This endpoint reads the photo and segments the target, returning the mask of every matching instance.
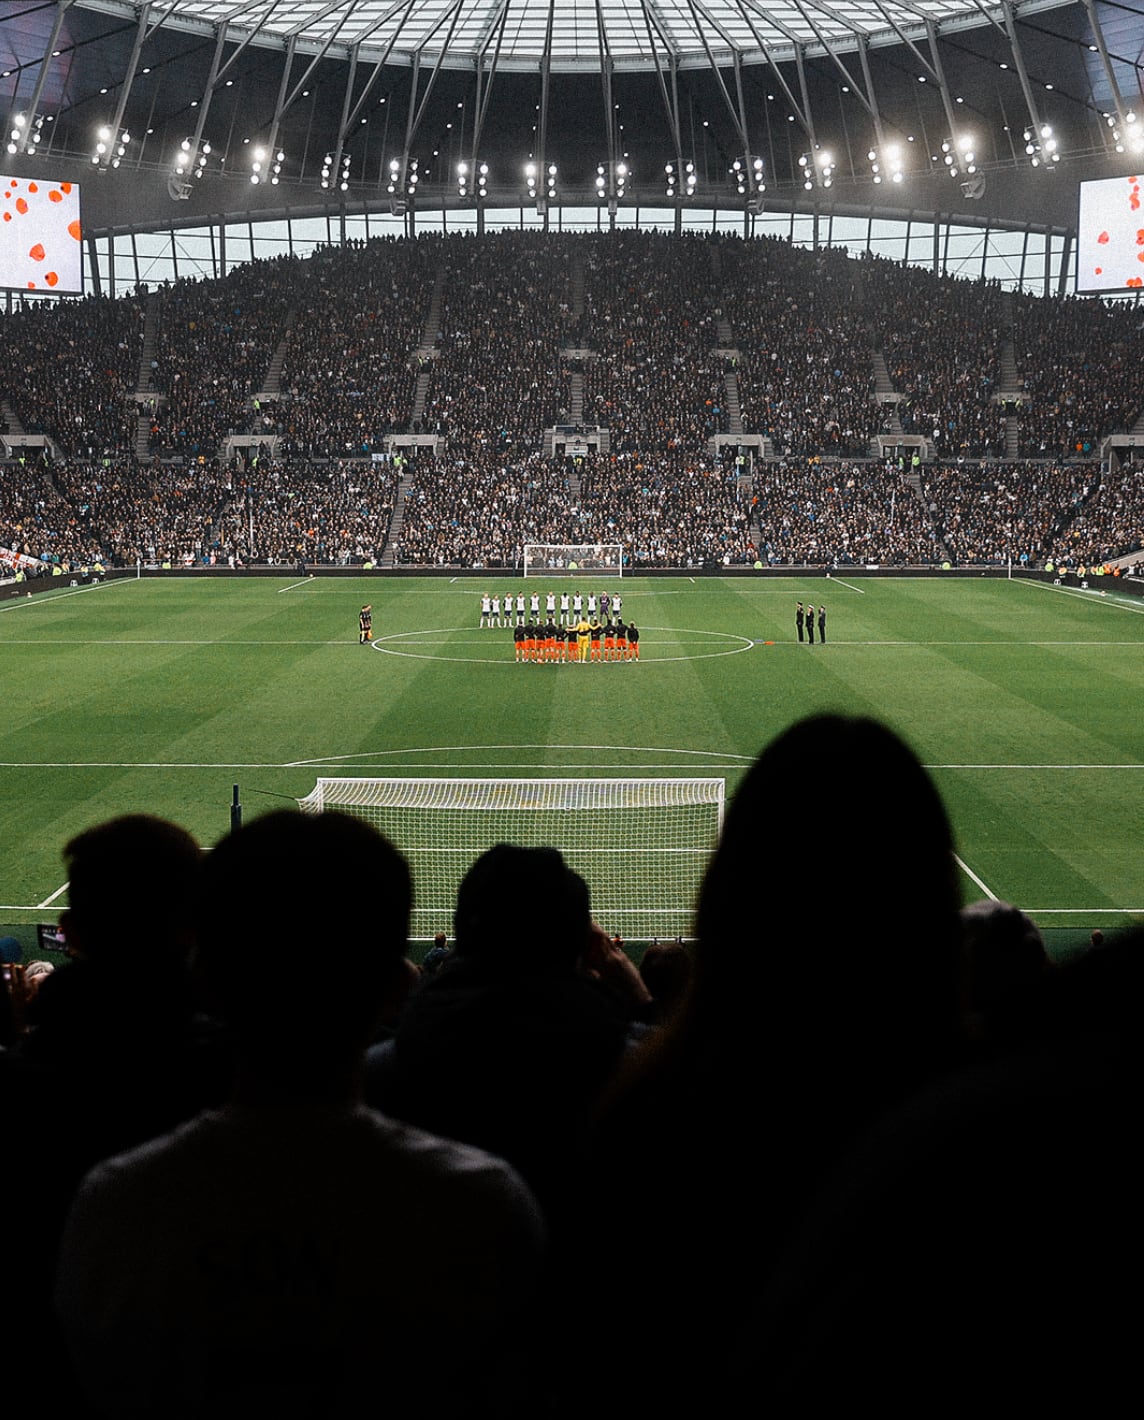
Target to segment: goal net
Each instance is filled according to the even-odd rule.
[[[525,544],[523,548],[523,573],[525,577],[594,575],[623,577],[623,545],[616,544]]]
[[[413,937],[430,939],[437,931],[451,931],[457,886],[479,853],[499,842],[559,848],[570,866],[584,877],[591,890],[593,916],[610,932],[642,938],[689,935],[699,884],[722,825],[725,790],[724,779],[538,779],[322,778],[299,806],[311,814],[335,809],[363,818],[384,833],[408,858],[415,882]]]

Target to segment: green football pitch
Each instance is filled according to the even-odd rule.
[[[210,845],[226,831],[234,783],[249,816],[309,793],[320,775],[482,777],[719,777],[732,789],[758,750],[782,728],[811,711],[834,710],[882,717],[910,740],[938,784],[954,823],[967,900],[990,894],[1016,902],[1046,928],[1111,927],[1144,910],[1144,876],[1135,823],[1144,768],[1144,606],[1130,597],[998,579],[624,579],[624,609],[642,628],[640,664],[516,666],[509,632],[479,628],[480,579],[393,579],[128,579],[0,603],[4,712],[0,720],[0,925],[48,920],[67,902],[59,851],[72,834],[118,813],[145,810],[173,818]],[[822,801],[822,834],[837,853],[863,831],[863,805],[830,800]],[[799,598],[828,606],[828,645],[810,648],[794,640],[794,602]],[[357,609],[373,603],[375,642],[358,645]],[[489,591],[548,589],[544,581],[488,583]]]

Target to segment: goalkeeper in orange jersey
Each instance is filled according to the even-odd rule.
[[[365,644],[372,641],[372,604],[365,604],[361,609],[359,616],[359,644]]]

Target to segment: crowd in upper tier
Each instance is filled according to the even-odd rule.
[[[0,394],[27,433],[48,433],[68,457],[133,451],[140,412],[150,418],[149,449],[213,455],[228,435],[279,434],[287,454],[341,456],[377,451],[386,435],[418,427],[465,445],[497,439],[521,455],[539,444],[542,430],[571,416],[608,427],[617,451],[699,450],[710,436],[732,429],[727,397],[736,385],[744,432],[767,435],[779,455],[863,455],[875,434],[891,430],[893,414],[874,397],[879,354],[905,431],[925,435],[939,457],[1000,457],[1007,451],[1005,421],[1015,420],[1022,456],[1062,457],[1094,452],[1104,434],[1130,429],[1144,410],[1140,323],[1132,307],[1085,300],[1014,295],[993,284],[944,278],[877,258],[852,259],[842,250],[805,250],[780,241],[620,232],[582,235],[523,233],[374,241],[243,265],[217,281],[186,281],[112,303],[98,298],[18,310],[0,320],[8,356],[0,373]]]
[[[0,543],[63,560],[350,559],[389,555],[404,564],[514,565],[525,542],[623,541],[638,565],[821,561],[914,562],[1113,555],[1141,545],[1132,477],[1105,493],[1094,460],[1101,438],[1144,417],[1144,336],[1133,308],[1072,299],[1037,299],[838,251],[808,251],[780,242],[622,232],[581,236],[531,233],[373,241],[241,266],[219,281],[182,281],[132,298],[29,307],[0,318],[7,358],[0,364],[0,410],[17,445],[22,431],[51,438],[50,465],[29,448],[0,482]],[[870,458],[898,421],[930,443],[923,493]],[[545,431],[567,423],[591,431],[591,452],[570,467],[543,463]],[[759,433],[782,462],[759,464],[751,485],[713,436]],[[429,439],[401,476],[390,467],[391,435]],[[341,464],[372,458],[390,471],[347,474]]]

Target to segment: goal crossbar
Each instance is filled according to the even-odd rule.
[[[298,802],[304,811],[315,813],[334,809],[367,819],[408,857],[416,883],[415,936],[428,936],[450,927],[457,886],[473,860],[496,842],[557,847],[590,885],[595,916],[610,930],[626,930],[644,936],[674,936],[688,934],[699,884],[722,825],[726,781],[720,778],[627,778],[557,779],[367,778],[320,778],[312,792]]]

